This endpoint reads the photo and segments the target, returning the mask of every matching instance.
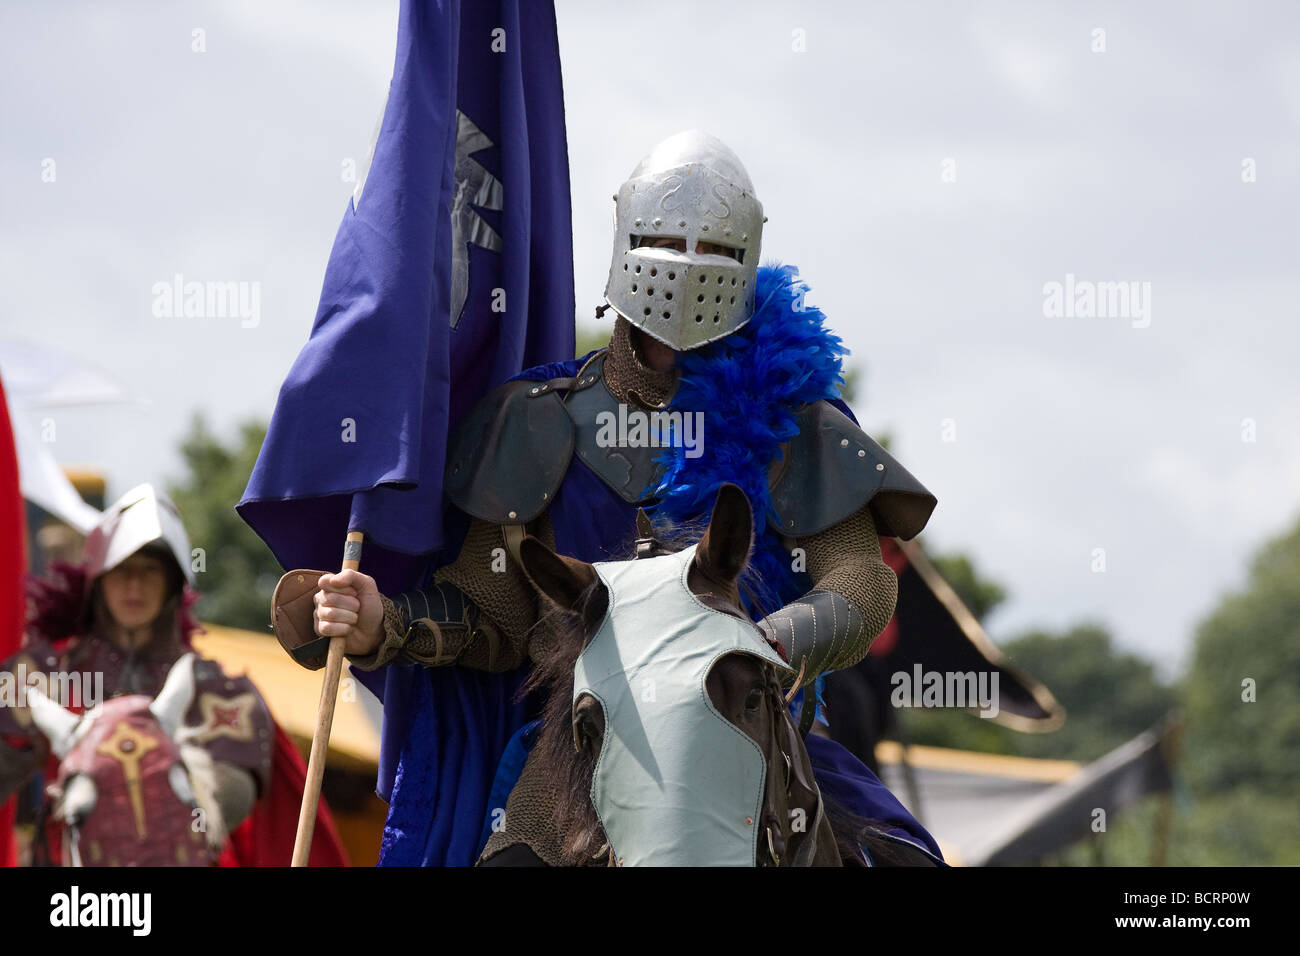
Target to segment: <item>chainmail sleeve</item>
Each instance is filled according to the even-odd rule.
[[[384,640],[374,654],[350,660],[362,670],[373,669],[392,661],[427,666],[459,665],[495,672],[513,670],[529,658],[529,643],[536,633],[534,626],[538,617],[538,597],[523,572],[508,552],[501,526],[473,518],[457,560],[436,571],[430,585],[383,600]],[[553,549],[554,537],[549,515],[544,513],[527,529]]]
[[[886,627],[894,612],[899,585],[894,571],[884,562],[875,524],[867,507],[862,508],[846,519],[820,533],[795,540],[806,556],[807,570],[815,585],[812,591],[761,621],[760,626],[783,645],[794,668],[804,667],[803,684],[811,683],[820,673],[852,667],[865,656],[876,636]]]

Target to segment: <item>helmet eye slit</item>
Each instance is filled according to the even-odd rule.
[[[686,241],[684,237],[664,236],[654,236],[631,234],[630,239],[630,247],[634,249],[646,247],[674,249],[676,251],[686,253]]]
[[[697,243],[696,254],[711,254],[725,256],[733,259],[741,265],[744,261],[744,249],[732,247],[721,244],[701,240]]]

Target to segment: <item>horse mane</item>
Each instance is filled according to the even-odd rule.
[[[590,754],[575,747],[572,732],[572,702],[575,665],[587,642],[575,638],[584,622],[598,610],[592,602],[608,600],[600,582],[597,578],[583,591],[574,610],[554,606],[534,624],[536,630],[548,632],[542,643],[550,652],[534,656],[534,667],[520,694],[539,692],[544,700],[539,735],[535,746],[554,784],[556,795],[553,824],[559,839],[562,862],[567,865],[581,865],[590,862],[603,841],[603,828],[589,795],[596,759]]]

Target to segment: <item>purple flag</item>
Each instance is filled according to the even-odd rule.
[[[574,318],[569,179],[559,56],[553,5],[547,0],[404,2],[401,7],[394,74],[371,162],[343,216],[329,260],[314,327],[281,389],[267,438],[237,510],[286,567],[338,568],[346,531],[365,531],[362,567],[391,595],[418,584],[445,544],[442,481],[448,436],[478,397],[523,368],[574,354]]]

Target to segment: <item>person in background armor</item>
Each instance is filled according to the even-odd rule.
[[[190,636],[199,626],[188,610],[197,599],[186,531],[173,504],[147,484],[131,489],[109,508],[87,540],[82,565],[52,564],[52,581],[31,581],[31,608],[25,643],[18,653],[0,664],[0,675],[14,686],[40,674],[47,693],[66,709],[79,714],[108,699],[129,695],[158,696],[173,665],[191,650]],[[184,718],[186,740],[205,749],[212,759],[213,793],[227,832],[241,822],[270,783],[274,726],[263,698],[247,677],[228,677],[216,661],[194,658],[194,699]],[[47,783],[58,779],[59,764],[25,701],[0,701],[0,802],[40,777]],[[42,789],[31,862],[45,864],[61,860],[47,794]]]
[[[282,581],[272,608],[281,644],[305,667],[323,666],[325,637],[342,636],[353,667],[459,665],[496,671],[512,670],[545,652],[544,609],[519,564],[519,542],[529,533],[559,553],[589,562],[631,557],[639,507],[681,523],[708,517],[719,484],[737,482],[755,507],[754,558],[774,593],[747,608],[810,690],[824,672],[857,664],[894,613],[897,577],[881,558],[880,533],[911,539],[924,528],[937,499],[861,429],[838,398],[840,341],[820,327],[820,312],[803,308],[802,287],[792,267],[758,267],[764,213],[739,157],[712,135],[687,130],[656,145],[615,195],[617,228],[604,306],[617,314],[609,346],[583,358],[528,370],[483,398],[463,422],[448,452],[445,488],[450,501],[471,519],[458,558],[435,572],[428,586],[389,598],[363,572],[290,572]],[[529,759],[510,793],[504,830],[493,833],[481,857],[522,862],[565,863],[546,809],[557,797]],[[907,837],[937,857],[938,846],[865,768],[825,737],[808,747],[815,767],[880,789],[877,803],[837,792],[836,797],[866,817],[894,819]],[[640,440],[610,440],[609,425],[668,410],[706,416],[702,452]],[[802,708],[807,733],[815,707],[812,699]],[[698,355],[694,381],[682,371]]]

